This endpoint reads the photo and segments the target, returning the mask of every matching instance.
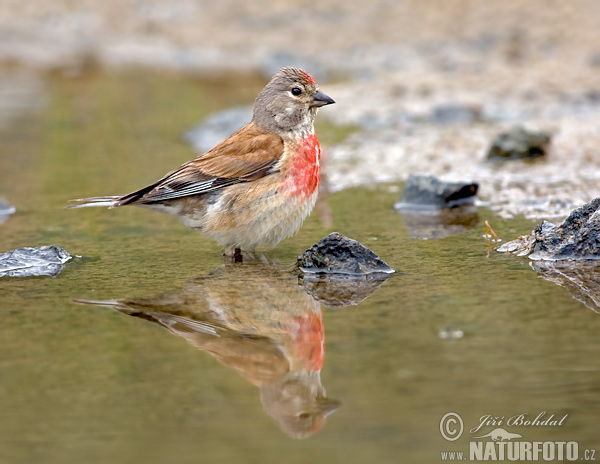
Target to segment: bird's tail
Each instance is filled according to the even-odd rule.
[[[192,333],[198,332],[219,337],[221,336],[217,332],[218,327],[212,324],[202,321],[194,320],[189,318],[160,311],[151,311],[135,305],[135,303],[130,306],[126,300],[89,300],[85,299],[71,298],[72,302],[83,305],[94,305],[103,307],[107,307],[127,315],[139,317],[157,323],[176,335],[181,335],[181,332],[187,331]]]
[[[71,298],[71,301],[78,304],[86,305],[94,305],[114,308],[120,304],[120,300],[89,300],[85,299]]]
[[[99,197],[92,197],[79,199],[69,200],[72,202],[79,202],[79,204],[66,206],[65,209],[69,209],[91,207],[103,207],[114,208],[122,197],[120,196],[101,196]]]

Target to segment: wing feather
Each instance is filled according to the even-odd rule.
[[[283,154],[284,148],[283,140],[276,134],[264,130],[251,122],[231,136],[204,154],[184,164],[179,168],[171,172],[153,184],[137,191],[121,197],[114,206],[121,206],[134,203],[147,204],[201,194],[217,190],[236,183],[254,181],[274,172],[274,168]]]

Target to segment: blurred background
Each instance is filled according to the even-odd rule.
[[[131,85],[155,73],[174,73],[189,82],[213,83],[209,94],[218,93],[222,101],[206,109],[198,105],[196,121],[189,119],[190,127],[178,127],[182,134],[209,112],[236,104],[250,105],[257,90],[282,66],[292,65],[306,68],[339,103],[322,112],[322,118],[341,128],[334,139],[321,139],[335,148],[326,151],[329,190],[376,182],[404,180],[409,173],[424,172],[481,182],[480,196],[505,218],[520,214],[537,218],[562,216],[597,194],[593,184],[600,178],[598,125],[600,89],[596,76],[600,67],[600,30],[595,23],[600,14],[600,5],[595,0],[553,1],[377,1],[365,3],[356,1],[173,1],[132,0],[27,2],[3,0],[0,6],[0,123],[48,102],[48,76],[67,85],[97,74],[133,72],[128,78]],[[494,135],[517,123],[552,134],[552,155],[545,164],[532,166],[515,163],[493,168],[481,163]],[[244,123],[248,110],[232,122],[225,117],[225,126],[212,141],[228,135]],[[157,84],[173,101],[178,79]],[[197,147],[201,151],[210,148],[210,144]]]
[[[594,0],[556,1],[498,1],[482,2],[463,0],[419,2],[415,0],[362,2],[354,1],[262,1],[258,2],[181,0],[168,2],[155,0],[60,1],[28,2],[4,0],[1,6],[0,26],[1,36],[0,59],[5,63],[17,63],[40,69],[60,69],[73,73],[81,72],[91,65],[106,67],[135,65],[210,73],[217,71],[262,71],[269,76],[283,64],[302,64],[314,72],[340,74],[376,74],[409,68],[456,71],[470,65],[472,72],[481,72],[506,64],[530,66],[551,62],[564,69],[595,64],[599,61],[597,17],[599,6]]]

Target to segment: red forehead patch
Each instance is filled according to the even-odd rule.
[[[316,80],[309,74],[305,71],[299,68],[293,67],[284,67],[272,78],[282,80],[288,84],[295,82],[300,82],[305,85],[312,86],[316,85]]]
[[[305,71],[301,70],[301,71],[303,78],[308,85],[314,85],[316,84],[316,80],[309,74]]]

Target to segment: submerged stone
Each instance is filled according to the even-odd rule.
[[[394,206],[398,211],[425,211],[427,212],[456,207],[460,205],[473,203],[478,190],[478,184],[470,182],[450,182],[441,180],[432,175],[420,175],[410,175],[407,180],[405,186],[402,196]]]
[[[70,254],[62,248],[56,245],[38,247],[26,247],[13,250],[0,254],[0,277],[8,276],[15,277],[19,277],[40,276],[45,275],[55,277],[63,270],[64,264],[72,258]]]
[[[4,199],[0,198],[0,224],[4,223],[8,218],[10,215],[15,213],[16,209],[7,202]]]
[[[442,329],[438,332],[438,337],[441,339],[453,340],[462,338],[464,336],[464,332],[461,330],[452,326],[447,326],[446,328]]]
[[[520,256],[528,255],[531,260],[547,260],[551,261],[568,260],[600,260],[600,197],[599,197],[571,212],[562,224],[558,225],[545,221],[539,224],[529,235],[520,237],[499,247],[497,251],[514,253]]]
[[[549,133],[528,130],[520,126],[516,126],[508,131],[499,134],[490,147],[487,154],[487,160],[498,160],[529,159],[537,158],[546,155],[548,146],[551,140]]]
[[[298,257],[298,267],[306,274],[352,275],[361,276],[368,274],[388,274],[396,272],[372,251],[357,241],[334,232],[321,240]]]

